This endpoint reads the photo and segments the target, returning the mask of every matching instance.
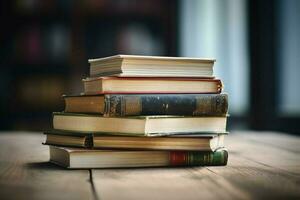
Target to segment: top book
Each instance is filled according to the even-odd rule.
[[[106,76],[110,76],[141,77],[194,77],[213,78],[213,66],[216,59],[198,58],[176,57],[145,56],[131,55],[117,55],[109,57],[94,59],[89,59],[88,61],[90,64],[90,76],[93,77]]]

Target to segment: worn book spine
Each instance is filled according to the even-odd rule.
[[[105,103],[104,116],[109,117],[127,116],[142,115],[175,115],[198,116],[225,116],[228,110],[228,98],[227,94],[169,94],[161,95],[163,94],[131,95],[120,95],[106,94],[105,97]]]
[[[80,137],[84,138],[84,145],[77,145],[65,143],[66,144],[58,143],[51,143],[46,140],[44,143],[41,144],[48,145],[60,146],[75,147],[92,148],[93,148],[93,135],[91,134],[83,134],[74,132],[50,131],[48,132],[44,132],[44,134],[48,136],[49,135],[55,135],[65,137],[71,136],[72,137]]]
[[[228,157],[228,152],[226,149],[222,148],[222,149],[217,150],[214,152],[188,152],[174,151],[170,152],[170,166],[222,166],[227,165]]]

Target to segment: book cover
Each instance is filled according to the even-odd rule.
[[[97,77],[95,78],[89,77],[82,80],[84,87],[84,93],[89,95],[102,94],[217,94],[221,93],[223,88],[222,81],[219,79],[209,79],[186,77],[126,77]]]
[[[205,152],[167,151],[131,151],[101,150],[92,150],[60,147],[50,146],[50,161],[61,166],[72,169],[85,168],[107,168],[142,167],[158,167],[201,166],[222,166],[227,165],[228,157],[228,151],[224,148],[220,148],[213,152]]]
[[[116,55],[112,56],[103,58],[91,59],[88,60],[90,64],[90,74],[92,77],[113,75],[116,76],[135,77],[139,76],[144,77],[202,77],[212,78],[213,72],[213,66],[216,59],[200,58],[174,57],[150,56],[124,55]]]
[[[221,148],[213,152],[181,152],[171,151],[170,154],[170,166],[222,166],[227,165],[228,157],[228,152],[225,148]]]
[[[214,151],[219,148],[224,147],[224,137],[228,133],[206,134],[202,134],[178,135],[158,137],[148,137],[120,136],[104,134],[97,134],[89,133],[91,134],[73,132],[75,133],[60,131],[51,131],[45,132],[46,140],[45,145],[66,146],[73,147],[94,148],[103,149],[144,150],[155,150],[198,151]]]
[[[104,116],[122,116],[145,115],[174,115],[197,116],[226,116],[228,109],[228,98],[227,94],[159,94],[131,95],[113,94],[105,94],[105,99]]]
[[[196,133],[200,132],[207,133],[219,133],[226,132],[226,124],[227,118],[226,116],[212,117],[203,117],[171,116],[166,115],[148,116],[117,117],[104,117],[101,115],[66,113],[53,113],[53,127],[55,130],[81,132],[94,132],[92,133],[100,132],[109,133],[115,135],[125,134],[147,136],[158,136],[191,133]]]
[[[47,131],[43,133],[46,135],[46,139],[44,143],[41,144],[48,145],[63,146],[70,147],[93,148],[93,134],[86,134],[78,132],[72,132],[63,131],[65,132],[59,131]]]

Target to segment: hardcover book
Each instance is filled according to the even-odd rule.
[[[219,148],[224,147],[224,136],[228,133],[218,134],[205,134],[197,133],[189,135],[176,135],[164,137],[145,137],[123,136],[114,136],[103,134],[86,134],[66,132],[50,132],[45,132],[46,136],[46,142],[43,144],[59,146],[83,147],[88,148],[111,149],[118,149],[151,150],[175,150],[198,151],[214,151]]]
[[[228,157],[228,153],[226,149],[219,149],[214,152],[205,152],[193,151],[189,152],[185,151],[135,151],[97,150],[91,150],[61,147],[50,146],[50,161],[61,166],[68,168],[113,168],[136,167],[162,167],[167,166],[171,167],[178,166],[222,166],[227,164]]]
[[[43,133],[46,135],[46,139],[44,143],[42,144],[49,145],[62,146],[73,147],[92,148],[93,146],[93,134],[82,133],[78,132],[55,131],[48,131]]]
[[[63,96],[65,101],[65,112],[80,113],[95,113],[102,114],[107,117],[115,117],[145,115],[174,115],[197,116],[226,116],[228,109],[228,98],[227,94],[105,94],[101,95],[91,95],[69,96]]]
[[[143,116],[120,118],[122,117],[104,117],[100,115],[89,115],[69,113],[53,113],[53,128],[57,130],[92,133],[101,132],[118,135],[153,136],[159,136],[164,135],[198,133],[198,132],[209,133],[221,133],[226,132],[226,116],[218,117],[195,117],[173,116]]]
[[[170,57],[148,56],[126,55],[116,55],[116,56],[94,59],[89,59],[88,61],[90,64],[90,75],[94,77],[97,76],[107,76],[111,75],[118,76],[131,76],[135,77],[140,76],[144,77],[148,76],[157,77],[204,77],[211,78],[213,75],[213,67],[215,59],[198,58],[176,57]]]
[[[84,89],[84,94],[92,94],[115,93],[127,93],[131,94],[152,93],[207,93],[221,93],[222,89],[222,82],[218,79],[210,79],[188,78],[168,78],[146,77],[108,77],[102,77],[98,78],[91,78],[83,79]]]

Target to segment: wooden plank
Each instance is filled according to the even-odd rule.
[[[252,199],[300,199],[300,175],[296,172],[299,172],[299,156],[294,151],[290,151],[290,147],[299,141],[299,138],[287,135],[268,133],[267,134],[261,133],[250,132],[247,134],[232,134],[227,138],[227,142],[229,151],[229,161],[227,167],[207,167],[211,172],[223,177],[235,187],[248,192]],[[261,142],[260,137],[268,141],[269,142]],[[297,146],[295,146],[291,149],[298,151]],[[281,138],[284,143],[281,143]],[[277,147],[283,147],[282,149]]]
[[[249,196],[253,199],[300,199],[300,190],[299,192],[300,185],[299,180],[300,180],[299,176],[292,175],[281,170],[277,170],[271,167],[266,166],[252,161],[244,158],[238,155],[232,155],[229,162],[227,167],[207,167],[211,172],[225,179],[232,186],[233,191],[238,187],[240,191],[244,191]]]
[[[227,142],[229,151],[229,162],[227,167],[206,167],[182,168],[133,169],[105,170],[93,170],[94,181],[95,187],[101,199],[270,199],[268,198],[277,199],[294,198],[299,199],[300,195],[299,188],[300,181],[298,173],[299,169],[299,156],[294,152],[287,149],[279,149],[275,144],[267,144],[258,142],[254,139],[248,140],[245,133],[244,135],[232,134],[227,138]],[[292,144],[294,139],[285,138],[285,136],[281,136],[286,144],[280,144],[284,147]]]
[[[197,168],[180,168],[132,169],[106,170],[93,170],[94,181],[95,187],[99,195],[101,200],[114,199],[127,199],[136,200],[143,199],[147,200],[154,199],[173,199],[171,200],[184,199],[188,200],[197,199],[250,199],[244,192],[239,190],[240,189],[233,190],[231,184],[223,178],[211,172],[202,166]],[[193,172],[197,169],[197,173]]]
[[[265,145],[272,146],[289,151],[296,153],[300,153],[300,140],[299,136],[294,135],[290,135],[278,132],[262,131],[240,131],[236,133],[245,139],[252,141],[254,141]],[[235,132],[233,132],[232,135],[235,135]]]
[[[300,198],[299,189],[300,184],[298,146],[299,138],[286,135],[278,135],[271,133],[265,134],[252,132],[248,134],[231,134],[227,139],[229,153],[229,162],[227,167],[167,168],[128,169],[110,170],[93,170],[93,185],[89,184],[89,174],[87,170],[67,170],[48,163],[49,156],[47,147],[40,145],[44,137],[40,134],[24,133],[14,134],[10,133],[0,134],[0,196],[5,199],[89,199],[93,198],[93,186],[100,199],[224,199],[275,199]],[[264,138],[263,143],[260,138]]]
[[[66,170],[49,163],[48,164],[49,156],[48,147],[41,144],[44,140],[42,133],[27,133],[22,132],[18,133],[0,133],[0,193],[1,199],[94,199],[89,181],[89,170]]]
[[[300,138],[295,137],[287,135],[282,135],[278,138],[284,138],[282,143],[277,138],[275,143],[273,139],[277,135],[271,134],[268,136],[261,133],[254,134],[253,132],[248,133],[240,134],[236,133],[229,136],[226,141],[226,144],[230,152],[230,156],[237,155],[242,156],[242,157],[273,168],[277,170],[281,169],[280,170],[288,172],[291,174],[300,175],[300,161],[299,150],[300,146],[294,145],[299,142]],[[260,138],[268,139],[274,142],[261,142]],[[293,151],[292,152],[291,147],[293,147]]]

